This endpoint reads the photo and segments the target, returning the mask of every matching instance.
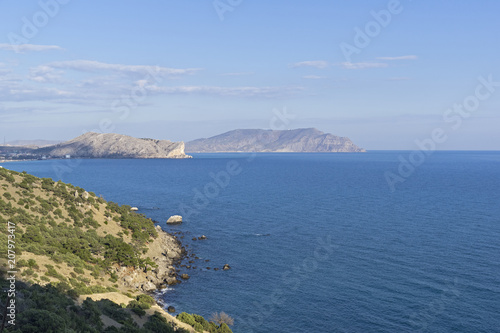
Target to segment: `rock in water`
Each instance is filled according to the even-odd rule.
[[[182,216],[178,215],[173,215],[175,216],[171,216],[167,221],[168,224],[178,224],[182,223]]]
[[[226,263],[223,267],[223,270],[228,270],[232,268],[227,264]]]
[[[140,210],[136,207],[131,207],[130,211],[131,210],[132,211],[136,211]]]
[[[167,309],[169,313],[173,313],[177,311],[176,310],[175,307],[171,306],[167,306],[169,307]]]
[[[187,274],[182,274],[181,277],[182,279],[187,280],[191,277]]]

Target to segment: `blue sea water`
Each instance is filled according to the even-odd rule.
[[[105,199],[138,207],[142,213],[158,221],[168,231],[182,231],[187,234],[183,241],[201,259],[196,262],[197,270],[188,270],[190,280],[165,292],[161,297],[179,310],[208,316],[214,311],[224,311],[235,318],[234,332],[500,332],[500,152],[435,152],[391,190],[384,174],[389,171],[398,174],[399,155],[407,159],[410,151],[382,151],[356,154],[195,154],[195,159],[179,160],[73,160],[18,162],[2,165],[8,168],[65,181],[102,195]],[[187,222],[177,226],[166,226],[165,220],[173,214],[183,214]],[[227,263],[233,268],[228,271],[214,271],[205,267],[221,267]],[[192,241],[191,237],[203,235],[209,238],[203,241]]]

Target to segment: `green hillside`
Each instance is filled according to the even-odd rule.
[[[0,168],[0,267],[3,276],[0,281],[3,290],[12,289],[7,271],[16,271],[16,297],[10,297],[8,292],[1,295],[0,305],[3,310],[14,298],[16,311],[15,321],[9,322],[9,316],[5,317],[6,332],[171,332],[193,331],[193,327],[182,323],[162,310],[150,296],[124,282],[123,275],[127,274],[140,277],[157,268],[157,257],[149,255],[167,242],[174,249],[181,246],[173,237],[155,228],[153,221],[132,211],[130,206],[122,206],[105,200],[81,188],[46,178],[41,179],[24,172],[20,173]],[[217,325],[207,326],[211,332],[222,332]]]

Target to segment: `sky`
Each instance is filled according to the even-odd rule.
[[[469,1],[400,0],[319,1],[278,0],[150,0],[144,1],[0,0],[0,135],[8,141],[26,139],[67,140],[89,131],[118,133],[139,137],[186,141],[215,135],[238,128],[287,129],[312,127],[340,136],[347,136],[356,144],[369,150],[413,150],[427,140],[433,140],[437,150],[500,150],[500,46],[498,42],[500,2],[495,0]]]

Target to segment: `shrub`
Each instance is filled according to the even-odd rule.
[[[156,304],[156,302],[154,298],[148,295],[144,294],[141,294],[137,296],[136,299],[139,303],[143,303],[147,304],[152,305]]]
[[[36,269],[39,269],[39,266],[38,265],[34,259],[29,259],[27,263],[28,267]]]
[[[148,318],[148,322],[145,323],[143,327],[146,329],[150,330],[152,332],[156,332],[173,333],[174,331],[173,327],[169,324],[165,318],[158,312],[155,312],[153,315]]]
[[[200,323],[196,322],[193,326],[193,328],[194,328],[196,332],[203,332],[204,328],[203,327]]]
[[[200,324],[203,328],[205,330],[209,331],[210,327],[210,325],[208,321],[203,317],[200,315],[194,314],[192,315],[196,322]]]
[[[176,318],[182,322],[192,326],[194,326],[196,322],[193,316],[192,315],[185,312],[181,312],[183,313],[178,314]]]
[[[134,313],[140,317],[144,316],[146,313],[147,312],[143,309],[136,307],[131,309]]]
[[[132,309],[137,308],[144,309],[148,309],[152,306],[150,304],[139,302],[136,300],[131,300],[127,306],[127,308],[131,308]]]
[[[228,327],[226,323],[222,323],[219,328],[218,327],[217,333],[232,333],[232,330]]]

